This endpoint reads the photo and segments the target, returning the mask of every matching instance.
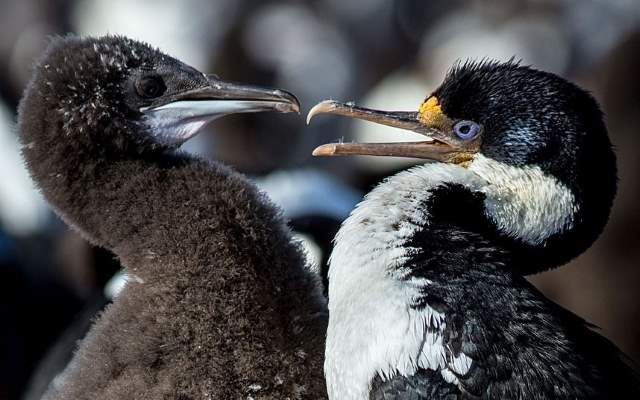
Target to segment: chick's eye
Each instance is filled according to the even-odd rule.
[[[456,123],[453,128],[456,135],[461,139],[465,140],[469,140],[475,138],[479,133],[481,129],[480,125],[474,121],[463,120]]]
[[[144,98],[150,99],[155,98],[161,95],[166,91],[166,87],[161,77],[155,76],[142,77],[142,78],[136,82],[136,88],[138,95]]]

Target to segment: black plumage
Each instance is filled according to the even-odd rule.
[[[430,399],[455,392],[460,399],[484,398],[596,399],[623,398],[632,394],[640,394],[639,377],[631,366],[631,362],[610,342],[594,330],[594,326],[547,299],[523,277],[508,271],[514,260],[504,246],[497,246],[491,236],[479,232],[493,232],[483,214],[483,198],[458,185],[447,185],[433,191],[428,206],[433,216],[428,228],[416,235],[411,245],[419,246],[420,250],[404,266],[412,271],[404,279],[423,278],[433,282],[422,296],[415,299],[411,307],[421,311],[426,305],[447,316],[447,325],[443,332],[443,341],[454,357],[462,353],[474,360],[466,374],[457,375],[458,385],[451,384],[427,370],[419,370],[416,376],[395,378],[377,385],[378,394],[371,399]],[[400,396],[394,386],[405,385],[420,387],[425,384],[425,375],[429,377],[429,386],[436,385],[438,394],[417,396],[414,389]]]
[[[616,190],[615,158],[600,109],[591,95],[561,77],[514,63],[481,62],[460,64],[452,69],[441,86],[426,99],[417,113],[377,111],[335,102],[320,103],[310,114],[335,113],[413,130],[431,137],[424,142],[395,144],[331,144],[316,149],[318,155],[362,154],[381,155],[410,155],[441,162],[422,165],[390,178],[371,192],[348,219],[338,234],[329,272],[329,320],[326,369],[330,399],[600,399],[640,397],[640,379],[635,367],[619,350],[588,323],[545,298],[523,275],[564,264],[587,249],[601,232],[607,220]],[[366,280],[363,290],[349,282]],[[357,325],[363,328],[356,334],[348,333]],[[373,313],[369,304],[377,304]]]
[[[204,104],[202,90],[217,94],[217,101],[234,100],[224,89],[230,85],[213,77],[209,77],[145,44],[120,37],[54,39],[34,71],[19,108],[19,122],[24,159],[37,186],[61,217],[93,243],[114,251],[132,278],[115,302],[104,311],[78,349],[70,366],[44,396],[48,399],[230,399],[241,398],[274,399],[324,398],[322,363],[326,314],[317,279],[304,268],[304,259],[277,209],[244,177],[226,167],[181,153],[174,148],[194,132],[167,129],[149,122],[147,112],[179,98]],[[280,91],[258,92],[268,100],[258,104],[247,96],[232,104],[242,112],[275,109],[294,100]],[[246,101],[251,100],[253,109],[248,110]]]
[[[373,379],[370,398],[372,400],[396,400],[400,399],[405,400],[455,400],[459,398],[459,390],[453,385],[447,382],[439,375],[437,371],[421,369],[414,375],[409,378],[398,376],[388,381],[384,381],[378,376]]]
[[[481,151],[484,155],[513,166],[535,165],[567,186],[576,196],[578,202],[573,229],[546,239],[544,246],[527,246],[518,241],[505,244],[514,256],[512,266],[524,273],[532,273],[564,264],[586,250],[602,231],[607,221],[617,187],[616,162],[601,110],[594,98],[576,85],[553,74],[532,69],[514,62],[500,63],[487,61],[479,63],[467,62],[453,67],[442,84],[432,95],[439,98],[444,113],[453,119],[465,119],[481,123],[488,134],[484,136]]]

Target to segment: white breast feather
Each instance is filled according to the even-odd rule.
[[[514,168],[479,155],[468,169],[448,164],[426,164],[395,175],[369,193],[344,223],[335,239],[336,244],[330,260],[329,283],[329,304],[330,316],[327,336],[325,370],[330,400],[365,400],[369,398],[370,384],[377,374],[387,379],[396,375],[411,376],[419,368],[439,370],[446,381],[457,384],[456,374],[466,374],[473,361],[462,353],[456,355],[442,343],[442,332],[446,326],[446,315],[427,306],[420,310],[410,307],[432,283],[426,279],[403,279],[411,272],[401,266],[418,249],[405,245],[416,231],[429,223],[429,216],[422,203],[428,199],[431,190],[445,183],[459,184],[486,195],[485,205],[487,214],[505,233],[536,244],[553,234],[570,227],[576,206],[570,190],[536,167]]]
[[[446,325],[445,315],[427,306],[419,311],[409,306],[421,296],[421,291],[430,284],[426,279],[399,280],[405,271],[399,268],[416,249],[404,245],[418,229],[428,223],[428,216],[421,205],[428,198],[429,190],[446,182],[459,183],[469,187],[478,188],[485,184],[480,178],[461,167],[439,164],[428,164],[396,175],[369,193],[347,219],[336,237],[336,244],[331,259],[329,294],[330,319],[327,336],[325,370],[330,398],[334,400],[368,400],[371,380],[378,374],[386,379],[398,374],[410,376],[419,368],[446,370],[453,359],[451,352],[443,346],[441,333]],[[457,369],[465,365],[458,363]]]

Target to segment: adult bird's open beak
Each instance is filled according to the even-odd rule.
[[[332,143],[319,146],[313,152],[314,156],[361,155],[407,157],[462,164],[469,161],[479,149],[480,140],[466,141],[459,140],[453,133],[453,126],[455,121],[444,115],[433,96],[423,104],[418,112],[397,111],[393,112],[375,110],[330,100],[319,103],[310,110],[307,117],[307,124],[315,115],[327,113],[346,116],[419,133],[425,136],[425,140],[417,142],[376,143]]]
[[[293,94],[279,89],[274,89],[222,81],[211,74],[208,78],[209,84],[201,87],[161,97],[149,106],[139,110],[144,114],[144,119],[155,136],[167,145],[178,145],[192,137],[206,124],[224,115],[240,113],[249,113],[273,111],[282,113],[299,112],[300,108],[299,102]]]

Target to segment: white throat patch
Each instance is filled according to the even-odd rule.
[[[490,183],[481,190],[486,196],[485,205],[486,213],[503,233],[532,245],[538,245],[554,234],[562,232],[572,227],[574,214],[579,210],[573,194],[570,189],[560,182],[554,177],[546,174],[537,166],[513,167],[478,154],[468,168]]]
[[[429,215],[423,204],[429,197],[433,189],[447,183],[458,184],[486,195],[485,212],[504,233],[533,244],[537,244],[571,226],[576,208],[574,197],[568,188],[536,167],[515,168],[478,155],[468,169],[449,164],[426,164],[395,175],[377,187],[354,209],[337,234],[329,271],[329,324],[327,334],[325,369],[329,398],[333,400],[368,400],[372,380],[378,375],[386,379],[396,375],[411,376],[420,368],[439,370],[446,381],[457,384],[456,374],[466,374],[473,361],[462,353],[456,356],[442,341],[442,332],[446,325],[446,315],[427,306],[420,310],[411,307],[432,283],[426,279],[402,279],[410,272],[402,269],[403,263],[419,250],[406,244],[416,232],[429,223]]]

